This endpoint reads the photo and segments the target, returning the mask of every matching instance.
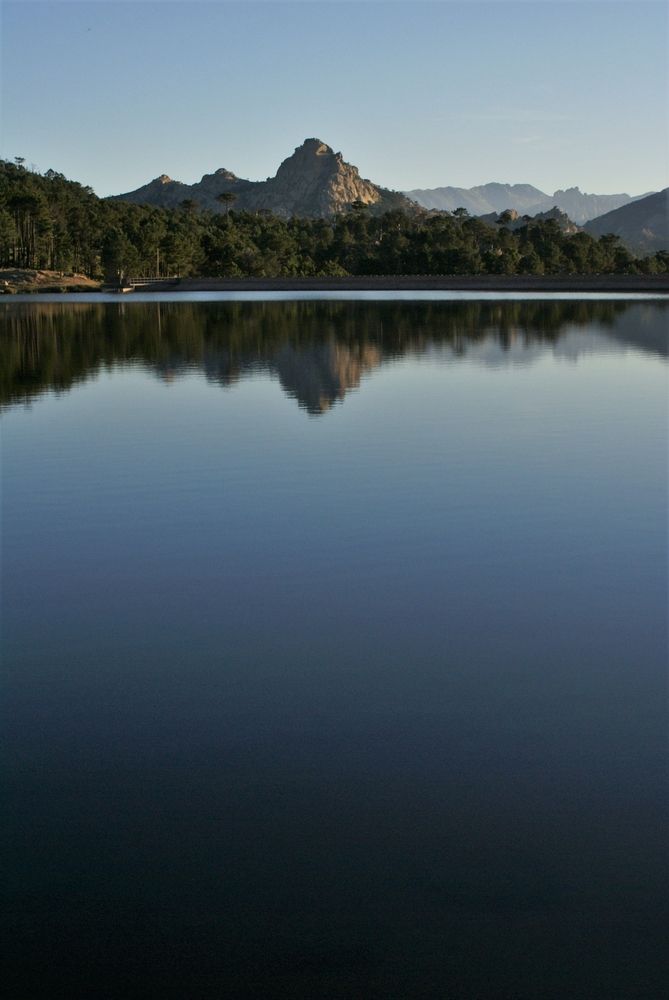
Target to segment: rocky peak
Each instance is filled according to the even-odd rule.
[[[236,181],[238,179],[236,175],[231,171],[221,167],[216,170],[213,175],[214,176],[220,179],[232,181]],[[203,180],[206,176],[210,175],[204,175]]]
[[[304,140],[302,145],[296,148],[293,154],[282,162],[277,171],[276,180],[286,178],[298,174],[302,176],[307,175],[319,175],[336,170],[338,164],[342,162],[341,155],[337,156],[330,146],[315,138]]]
[[[370,182],[361,178],[356,167],[344,161],[341,153],[335,153],[329,145],[316,138],[308,138],[280,166],[274,179],[267,182],[276,206],[274,210],[283,215],[325,216],[346,210],[355,201],[371,204],[377,202],[381,196],[380,189]]]
[[[332,148],[328,144],[317,138],[307,138],[300,146],[296,148],[291,159],[297,157],[305,160],[316,157],[337,158],[341,160],[341,153],[335,154]]]
[[[331,147],[318,138],[313,137],[305,139],[301,146],[296,148],[296,152],[303,152],[312,155],[332,155],[333,151]]]
[[[213,197],[222,192],[237,188],[240,184],[244,184],[234,173],[224,168],[220,168],[212,173],[204,174],[198,184],[194,185],[200,192],[204,192]]]

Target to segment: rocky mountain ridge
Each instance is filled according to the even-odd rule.
[[[174,209],[188,203],[219,213],[231,211],[270,212],[280,217],[327,218],[350,210],[352,206],[364,206],[373,214],[399,209],[411,212],[453,212],[460,207],[491,225],[498,223],[500,214],[511,212],[512,216],[506,223],[512,230],[521,227],[530,217],[539,220],[554,218],[565,233],[572,233],[585,226],[593,235],[602,233],[598,218],[606,219],[606,231],[616,232],[617,211],[637,204],[641,205],[657,195],[631,196],[627,194],[601,195],[582,193],[578,187],[559,190],[549,195],[532,185],[492,183],[468,189],[453,187],[418,189],[403,193],[388,190],[360,176],[358,169],[318,138],[308,138],[281,164],[275,175],[263,181],[253,181],[239,177],[225,167],[204,175],[198,183],[187,184],[163,174],[138,189],[112,197],[129,202]],[[636,224],[645,210],[624,216],[619,234],[626,245],[638,252],[653,252],[666,246],[666,220],[660,207],[658,216],[645,225]]]
[[[349,209],[355,202],[367,206],[374,211],[384,211],[394,208],[416,210],[417,206],[401,193],[389,191],[361,177],[357,168],[344,160],[342,155],[317,138],[309,138],[281,163],[275,176],[259,182],[239,178],[229,170],[221,168],[210,174],[205,174],[199,182],[189,185],[172,179],[164,174],[138,189],[112,197],[135,203],[174,208],[186,201],[193,201],[202,208],[217,212],[234,211],[269,211],[282,217],[298,216],[308,218],[327,217]]]

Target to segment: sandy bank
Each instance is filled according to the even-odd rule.
[[[83,275],[77,274],[66,275],[62,272],[49,270],[38,270],[13,268],[0,270],[0,294],[27,294],[35,292],[41,293],[57,292],[98,291],[101,287],[100,282],[91,279]]]

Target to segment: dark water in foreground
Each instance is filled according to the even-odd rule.
[[[667,853],[665,772],[667,631],[667,306],[653,303],[353,302],[0,305],[0,401],[3,405],[3,732],[7,973],[11,997],[506,998],[656,998],[665,992]]]

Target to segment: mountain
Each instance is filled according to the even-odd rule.
[[[529,184],[504,184],[495,182],[467,189],[449,186],[432,189],[416,189],[403,193],[391,191],[361,177],[356,167],[348,163],[327,144],[316,138],[308,138],[281,164],[275,176],[259,182],[240,178],[224,167],[203,176],[200,181],[191,185],[175,180],[164,174],[138,189],[112,197],[133,203],[173,208],[189,200],[210,211],[268,211],[285,218],[295,216],[309,218],[327,217],[348,210],[355,201],[369,206],[373,214],[398,208],[411,211],[417,208],[452,212],[461,206],[474,216],[491,216],[511,209],[521,215],[535,216],[556,209],[568,216],[576,226],[647,197],[625,194],[601,195],[584,193],[577,187],[557,190],[550,195]],[[221,195],[228,196],[227,202],[219,200]]]
[[[596,238],[609,233],[619,236],[621,240],[631,251],[641,254],[649,254],[664,250],[669,252],[669,187],[662,191],[648,196],[603,215],[587,223],[584,230]]]
[[[203,176],[199,182],[189,185],[163,175],[136,190],[112,197],[126,201],[163,207],[176,207],[186,200],[192,200],[202,208],[218,212],[229,210],[254,212],[266,210],[285,218],[293,216],[308,218],[327,217],[349,209],[355,201],[370,206],[375,213],[396,208],[414,210],[418,207],[401,193],[390,191],[360,177],[358,169],[344,160],[341,153],[335,153],[330,146],[315,138],[308,138],[282,163],[275,176],[261,183],[243,179],[223,168]],[[219,195],[229,195],[229,201],[221,203]]]
[[[632,197],[626,194],[601,195],[582,193],[578,187],[555,191],[553,195],[546,194],[532,185],[522,184],[511,185],[498,183],[491,183],[472,188],[442,187],[432,189],[417,189],[405,193],[424,208],[451,211],[463,206],[471,215],[481,216],[515,209],[520,214],[536,215],[556,207],[568,215],[574,223],[581,226],[587,221],[645,196]]]

